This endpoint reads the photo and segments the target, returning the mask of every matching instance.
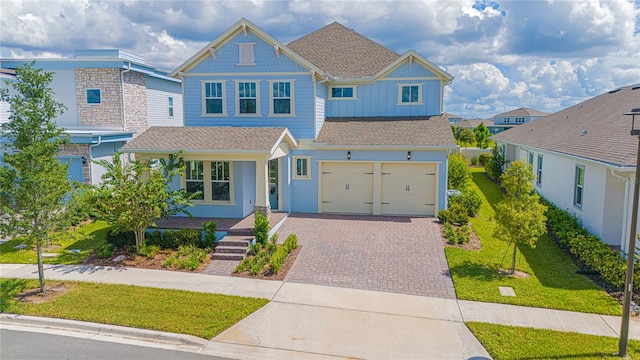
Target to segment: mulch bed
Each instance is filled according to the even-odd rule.
[[[288,272],[293,265],[297,257],[301,250],[302,246],[299,245],[297,248],[291,251],[285,260],[279,272],[276,274],[271,273],[268,269],[264,271],[260,274],[255,276],[251,274],[247,271],[240,273],[232,273],[231,276],[237,277],[241,277],[266,280],[274,280],[283,281],[285,278]]]
[[[212,253],[209,253],[204,261],[197,270],[192,271],[188,269],[173,269],[165,268],[164,266],[165,260],[177,251],[173,250],[161,250],[153,259],[149,259],[145,256],[130,253],[123,249],[115,249],[113,257],[105,259],[100,258],[95,255],[92,255],[83,262],[83,265],[110,267],[125,267],[149,269],[164,270],[169,270],[187,272],[201,272],[206,269],[212,260],[211,259]],[[114,262],[113,259],[121,255],[126,258],[118,262]]]
[[[444,228],[444,224],[437,222],[440,230],[441,237],[445,246],[448,247],[455,247],[460,248],[465,250],[476,251],[481,250],[482,246],[480,240],[473,229],[471,223],[468,223],[469,231],[469,242],[465,244],[450,244],[446,238]],[[453,225],[451,226],[458,227]]]
[[[53,283],[47,283],[45,286],[46,294],[42,294],[40,291],[40,288],[32,289],[27,290],[17,295],[16,299],[22,302],[26,302],[35,304],[39,304],[51,301],[63,295],[72,289],[74,286],[73,284]]]

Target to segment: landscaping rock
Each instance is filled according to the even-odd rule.
[[[46,253],[42,253],[42,257],[47,258],[54,258],[58,256],[60,254],[56,253],[48,253],[44,252]]]
[[[115,257],[112,261],[116,263],[117,263],[126,259],[126,256],[124,255],[120,255],[116,257]]]
[[[27,247],[28,245],[23,243],[21,244],[20,244],[14,247],[16,249],[23,249]]]

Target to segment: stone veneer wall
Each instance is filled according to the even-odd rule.
[[[120,69],[108,68],[78,68],[75,70],[76,82],[76,93],[78,112],[78,121],[80,125],[122,127],[123,112],[122,103],[122,88],[120,82]],[[101,104],[87,104],[86,97],[86,89],[101,89]]]
[[[86,164],[82,165],[83,178],[83,182],[87,183],[91,183],[91,171],[89,153],[89,145],[85,144],[67,144],[62,146],[58,154],[60,156],[84,156],[86,160]]]
[[[133,72],[126,72],[123,76],[124,83],[123,83],[125,98],[125,113],[126,115],[125,130],[135,131],[134,136],[138,135],[148,128],[147,109],[146,79],[144,74]]]

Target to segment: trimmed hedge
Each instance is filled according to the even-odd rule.
[[[204,248],[205,244],[202,240],[202,231],[193,229],[183,229],[181,230],[168,230],[163,232],[156,230],[145,235],[145,245],[149,246],[156,245],[163,249],[177,249],[181,246],[192,246]],[[135,246],[135,236],[133,232],[120,232],[112,230],[107,233],[106,242],[112,244],[116,247],[120,248],[128,246]]]
[[[600,275],[602,279],[615,288],[623,289],[626,275],[626,261],[620,254],[601,241],[599,237],[589,234],[585,229],[580,226],[576,217],[572,216],[566,211],[560,209],[545,199],[541,199],[541,203],[547,206],[546,216],[548,229],[554,238],[568,249],[570,253],[574,255],[591,270],[597,271]],[[640,291],[640,271],[637,265],[634,269],[634,278],[633,282],[635,291]]]

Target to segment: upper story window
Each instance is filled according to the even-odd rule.
[[[422,84],[400,84],[398,93],[398,105],[418,105],[422,104]]]
[[[289,81],[271,81],[270,94],[271,99],[270,104],[270,115],[294,115],[295,111],[294,112],[293,82]]]
[[[86,100],[87,104],[101,104],[101,90],[99,89],[86,89]]]
[[[510,123],[510,118],[506,117],[508,118],[504,118],[504,123]]]
[[[208,115],[226,115],[226,106],[224,101],[225,95],[225,89],[224,82],[204,82],[203,85],[204,88],[203,92],[204,96],[203,103],[203,114]]]
[[[356,92],[355,87],[332,87],[330,90],[330,99],[341,99],[352,100],[356,98]]]
[[[293,175],[293,179],[311,179],[311,175],[310,160],[312,160],[308,157],[294,157],[293,159],[295,168]]]
[[[538,155],[537,171],[536,176],[536,183],[538,186],[542,186],[542,177],[543,161],[543,157],[542,155]]]
[[[186,161],[186,176],[185,180],[186,184],[185,188],[188,193],[193,193],[200,192],[199,196],[195,197],[194,200],[204,200],[204,161]]]
[[[584,170],[585,172],[584,166],[577,165],[575,170],[574,189],[574,205],[577,207],[582,208],[583,200],[584,178]]]
[[[173,117],[174,115],[174,108],[173,97],[168,97],[168,115],[169,117]]]
[[[255,60],[254,54],[254,50],[255,42],[248,42],[246,43],[237,43],[239,50],[239,58],[237,66],[252,66],[256,65]]]
[[[260,115],[259,102],[258,82],[236,82],[236,92],[237,96],[236,101],[236,115]]]

